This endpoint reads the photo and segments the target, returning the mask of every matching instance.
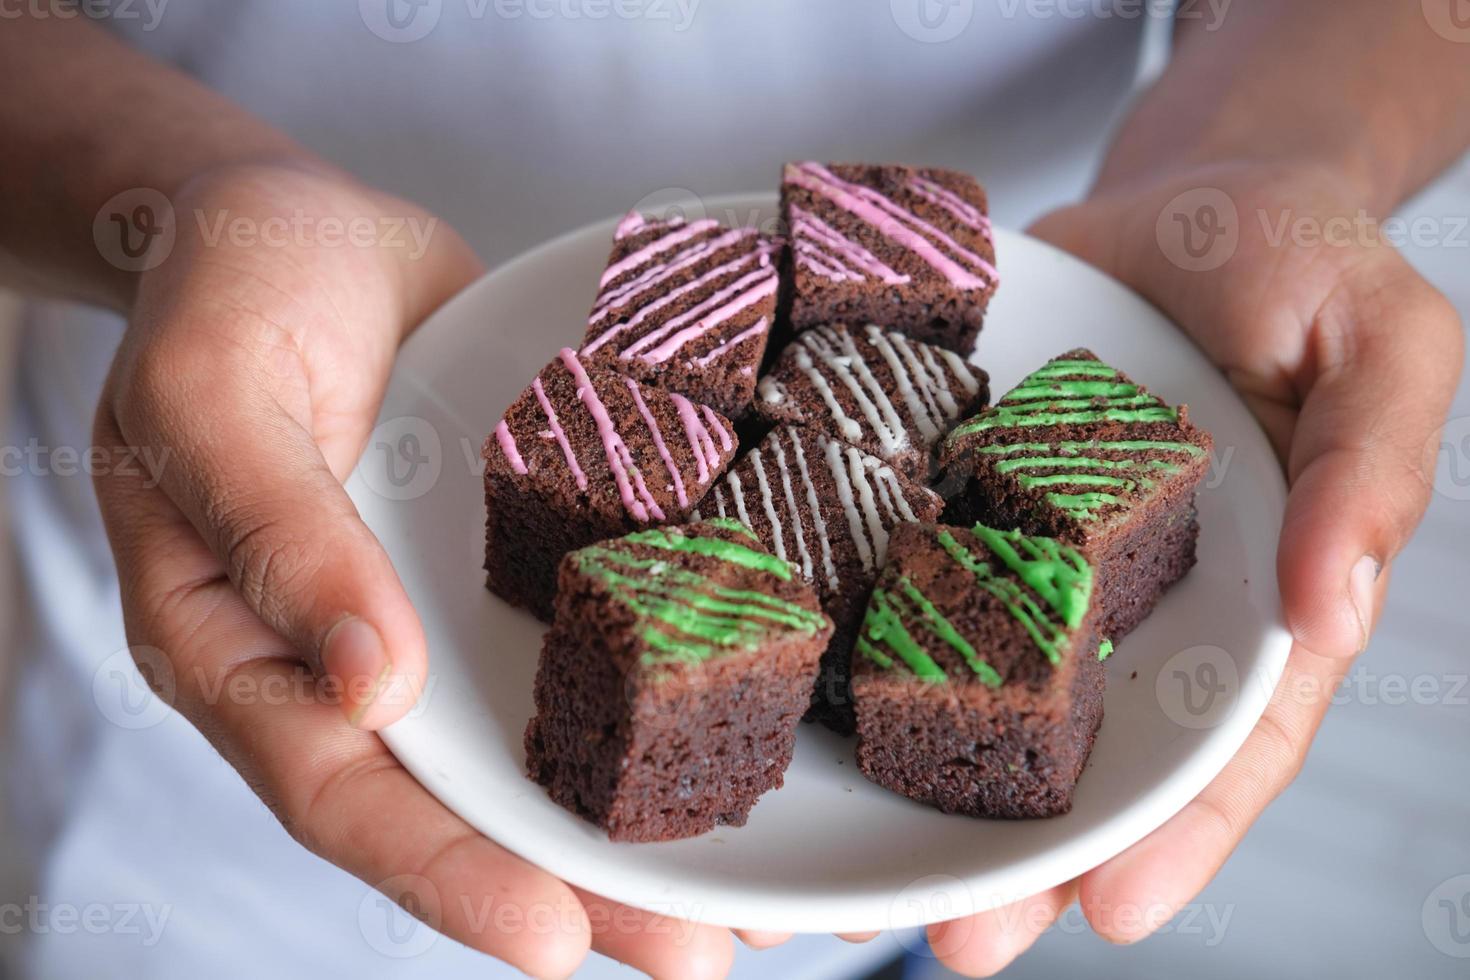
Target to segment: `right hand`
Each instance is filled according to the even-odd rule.
[[[179,221],[173,255],[140,279],[127,332],[97,408],[95,443],[106,450],[149,449],[159,471],[99,474],[96,488],[118,569],[128,639],[133,648],[162,651],[172,703],[239,772],[295,838],[313,852],[416,909],[447,935],[536,976],[568,976],[591,948],[657,976],[723,976],[733,955],[729,931],[629,909],[566,885],[483,837],[424,790],[372,732],[402,716],[424,685],[429,665],[422,626],[383,549],[362,521],[342,487],[372,430],[398,345],[423,318],[480,273],[478,260],[453,230],[405,202],[377,194],[322,169],[263,165],[215,172],[184,186],[173,203]],[[324,230],[323,220],[408,219],[433,229],[426,250],[307,241],[209,241],[195,215],[210,229],[221,216],[263,228],[268,220],[304,216],[308,230]],[[268,697],[269,691],[307,692],[305,697]]]

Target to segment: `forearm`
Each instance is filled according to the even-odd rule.
[[[1375,0],[1278,0],[1232,4],[1216,23],[1180,18],[1173,62],[1122,127],[1098,181],[1101,190],[1139,179],[1230,163],[1315,169],[1342,183],[1358,205],[1376,213],[1388,211],[1450,163],[1470,145],[1470,118],[1461,103],[1470,86],[1470,44],[1455,43],[1435,31],[1422,3]]]
[[[194,176],[224,165],[262,161],[300,161],[303,166],[320,166],[305,151],[268,125],[190,79],[127,48],[85,20],[23,17],[6,22],[0,37],[0,141],[0,214],[0,284],[28,292],[72,298],[125,310],[130,303],[136,276],[109,263],[92,239],[99,208],[120,192],[149,187],[169,197]]]

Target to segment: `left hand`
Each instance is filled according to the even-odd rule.
[[[1096,933],[1115,943],[1133,943],[1159,928],[1206,886],[1265,808],[1298,773],[1335,688],[1366,644],[1383,601],[1391,562],[1411,536],[1429,500],[1436,440],[1461,371],[1463,338],[1456,310],[1365,223],[1351,188],[1312,168],[1265,168],[1244,164],[1216,166],[1108,191],[1040,219],[1031,232],[1070,251],[1135,289],[1178,323],[1222,370],[1258,419],[1282,461],[1290,488],[1277,557],[1283,613],[1295,640],[1284,674],[1266,711],[1240,751],[1209,786],[1157,831],[1078,879],[1004,909],[932,926],[928,933],[935,955],[950,968],[970,976],[992,975],[1015,958],[1075,899]],[[1170,211],[1180,210],[1188,222],[1198,204],[1228,200],[1235,210],[1216,208],[1215,215],[1239,229],[1234,252],[1207,255],[1208,270],[1192,271]],[[1293,228],[1324,233],[1294,239]],[[1207,245],[1199,225],[1193,247]]]

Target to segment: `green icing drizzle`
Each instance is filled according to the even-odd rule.
[[[1112,641],[1108,638],[1104,638],[1098,646],[1097,657],[1100,662],[1105,660],[1112,654],[1114,649]]]
[[[1111,421],[1123,423],[1177,422],[1177,411],[1132,383],[1106,379],[1117,379],[1118,371],[1100,362],[1076,359],[1065,359],[1050,362],[1028,376],[996,405],[957,427],[950,436],[951,440],[997,428],[1053,426]]]
[[[1093,576],[1091,568],[1078,552],[1051,538],[1026,536],[1017,531],[1000,531],[977,523],[972,531],[1007,567],[1060,615],[1069,628],[1076,628],[1084,617],[1090,600]]]
[[[790,581],[792,573],[789,563],[768,553],[757,551],[740,544],[722,539],[686,535],[659,529],[630,533],[623,538],[628,542],[666,550],[710,556],[743,567],[769,573],[785,581]]]
[[[977,586],[999,599],[1053,665],[1058,665],[1069,646],[1068,630],[1077,628],[1086,614],[1092,588],[1092,569],[1078,552],[1052,539],[1002,532],[978,524],[971,530],[976,542],[966,547],[948,529],[940,529],[935,539],[950,558],[975,577]],[[906,575],[875,587],[857,643],[857,652],[887,670],[901,660],[917,678],[937,684],[948,680],[946,673],[904,623],[917,621],[961,656],[980,682],[997,689],[1005,683],[1000,673],[980,656],[976,649]],[[999,562],[980,560],[970,549],[980,545]]]
[[[772,626],[780,626],[810,634],[825,626],[824,616],[796,604],[762,592],[723,586],[704,575],[656,558],[643,558],[610,546],[594,545],[574,553],[579,571],[602,582],[618,600],[648,621],[641,634],[651,651],[641,658],[647,664],[671,662],[699,663],[725,653],[754,649]],[[661,530],[632,534],[625,541],[715,557],[742,567],[779,574],[753,558],[771,558],[731,542],[673,534]],[[736,548],[683,547],[695,541],[711,542]],[[789,578],[790,568],[783,562],[779,564]]]
[[[1045,495],[1048,502],[1062,510],[1069,516],[1080,521],[1089,521],[1097,517],[1100,510],[1107,506],[1124,506],[1125,502],[1118,496],[1106,492],[1059,493],[1052,492]]]
[[[874,590],[866,613],[862,631],[857,644],[859,651],[884,667],[892,667],[893,660],[875,649],[874,644],[885,643],[901,657],[913,673],[923,680],[936,683],[947,681],[947,676],[943,670],[905,628],[899,613],[894,607],[889,593],[881,588]]]
[[[1018,408],[1011,409],[1001,405],[957,427],[950,438],[956,438],[1001,427],[1016,427],[1053,426],[1111,421],[1123,423],[1176,422],[1178,417],[1176,409],[1164,406],[1137,408],[1103,408],[1057,412]],[[1082,404],[1062,407],[1082,409]]]
[[[1002,686],[1003,680],[999,673],[977,653],[973,647],[913,583],[904,577],[901,584],[907,598],[917,608],[932,631],[962,655],[973,672],[988,686],[996,688]]]
[[[737,519],[726,517],[711,517],[704,520],[706,524],[743,535],[753,541],[759,542],[759,538],[754,531]]]
[[[1109,459],[1098,453],[1142,454],[1155,451],[1198,458],[1205,450],[1187,443],[1161,439],[1038,441],[982,446],[978,452],[1008,457],[994,464],[997,474],[1013,474],[1021,489],[1078,488],[1076,492],[1048,492],[1044,499],[1073,521],[1086,522],[1098,519],[1107,510],[1129,506],[1128,493],[1153,491],[1159,477],[1178,472],[1183,464],[1173,459]],[[950,437],[951,444],[963,437],[990,430],[1029,429],[1112,421],[1122,423],[1178,422],[1178,411],[1130,382],[1120,381],[1117,370],[1095,361],[1067,359],[1050,362],[1030,375],[993,407],[957,427]],[[1106,486],[1117,493],[1081,489]]]
[[[1098,440],[1094,441],[1061,441],[1049,443],[1017,443],[982,447],[979,451],[984,453],[1003,454],[1026,451],[1056,451],[1073,453],[1089,451],[1121,451],[1125,452],[1154,450],[1163,451],[1179,451],[1195,457],[1203,455],[1205,450],[1192,444],[1163,440]]]
[[[1053,398],[1076,399],[1089,398],[1130,399],[1141,392],[1136,384],[1101,381],[1078,381],[1068,380],[1048,383],[1025,382],[1004,396],[1004,403],[1011,404],[1018,402]],[[1147,397],[1143,403],[1152,403]]]

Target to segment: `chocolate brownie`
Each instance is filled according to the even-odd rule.
[[[1104,616],[1100,631],[1116,642],[1146,617],[1165,590],[1193,566],[1198,530],[1195,493],[1209,466],[1210,435],[1189,422],[1187,406],[1172,407],[1086,350],[1074,350],[1058,357],[1028,377],[991,408],[954,428],[943,450],[945,493],[953,496],[945,519],[966,523],[974,521],[1058,538],[1080,549],[1098,570],[1098,598]]]
[[[742,456],[700,503],[700,513],[736,518],[751,527],[776,556],[792,561],[800,575],[813,583],[835,628],[812,691],[810,717],[845,735],[854,729],[848,684],[851,649],[868,593],[884,560],[890,530],[905,522],[935,520],[943,504],[935,493],[905,478],[880,459],[811,428],[784,426],[774,429],[758,445]]]
[[[484,446],[487,511],[486,562],[490,590],[550,621],[558,561],[570,550],[650,524],[677,523],[685,520],[737,451],[729,420],[679,394],[642,386],[627,376],[582,365],[574,351],[564,348],[507,410]]]
[[[872,593],[854,656],[852,685],[858,726],[857,763],[864,775],[875,783],[949,813],[1006,818],[1044,817],[1067,812],[1103,714],[1104,656],[1090,599],[1094,572],[1080,552],[1056,540],[977,526],[908,525],[893,532],[886,566]]]
[[[715,519],[704,523],[641,531],[572,552],[560,564],[555,622],[546,637],[534,689],[536,712],[524,734],[529,776],[546,787],[556,802],[605,829],[614,841],[653,841],[689,837],[722,824],[742,825],[760,794],[780,786],[792,755],[796,727],[806,707],[817,664],[832,628],[810,586],[794,574],[790,564],[764,550],[750,530],[733,520]]]
[[[966,355],[972,350],[988,303],[998,283],[985,194],[973,178],[955,171],[894,165],[849,165],[802,162],[786,164],[781,190],[783,215],[790,233],[789,261],[793,290],[789,322],[796,331],[831,323],[875,323]]]
[[[873,325],[852,326],[817,326],[801,333],[784,349],[774,367],[758,384],[755,412],[771,422],[811,425],[882,459],[907,476],[924,482],[930,478],[935,448],[956,420],[973,414],[987,403],[987,376],[955,353]]]
[[[674,390],[736,419],[748,409],[776,312],[780,243],[749,228],[728,229],[712,219],[649,221],[631,211],[619,225],[580,353],[588,363],[625,373],[641,382]]]

